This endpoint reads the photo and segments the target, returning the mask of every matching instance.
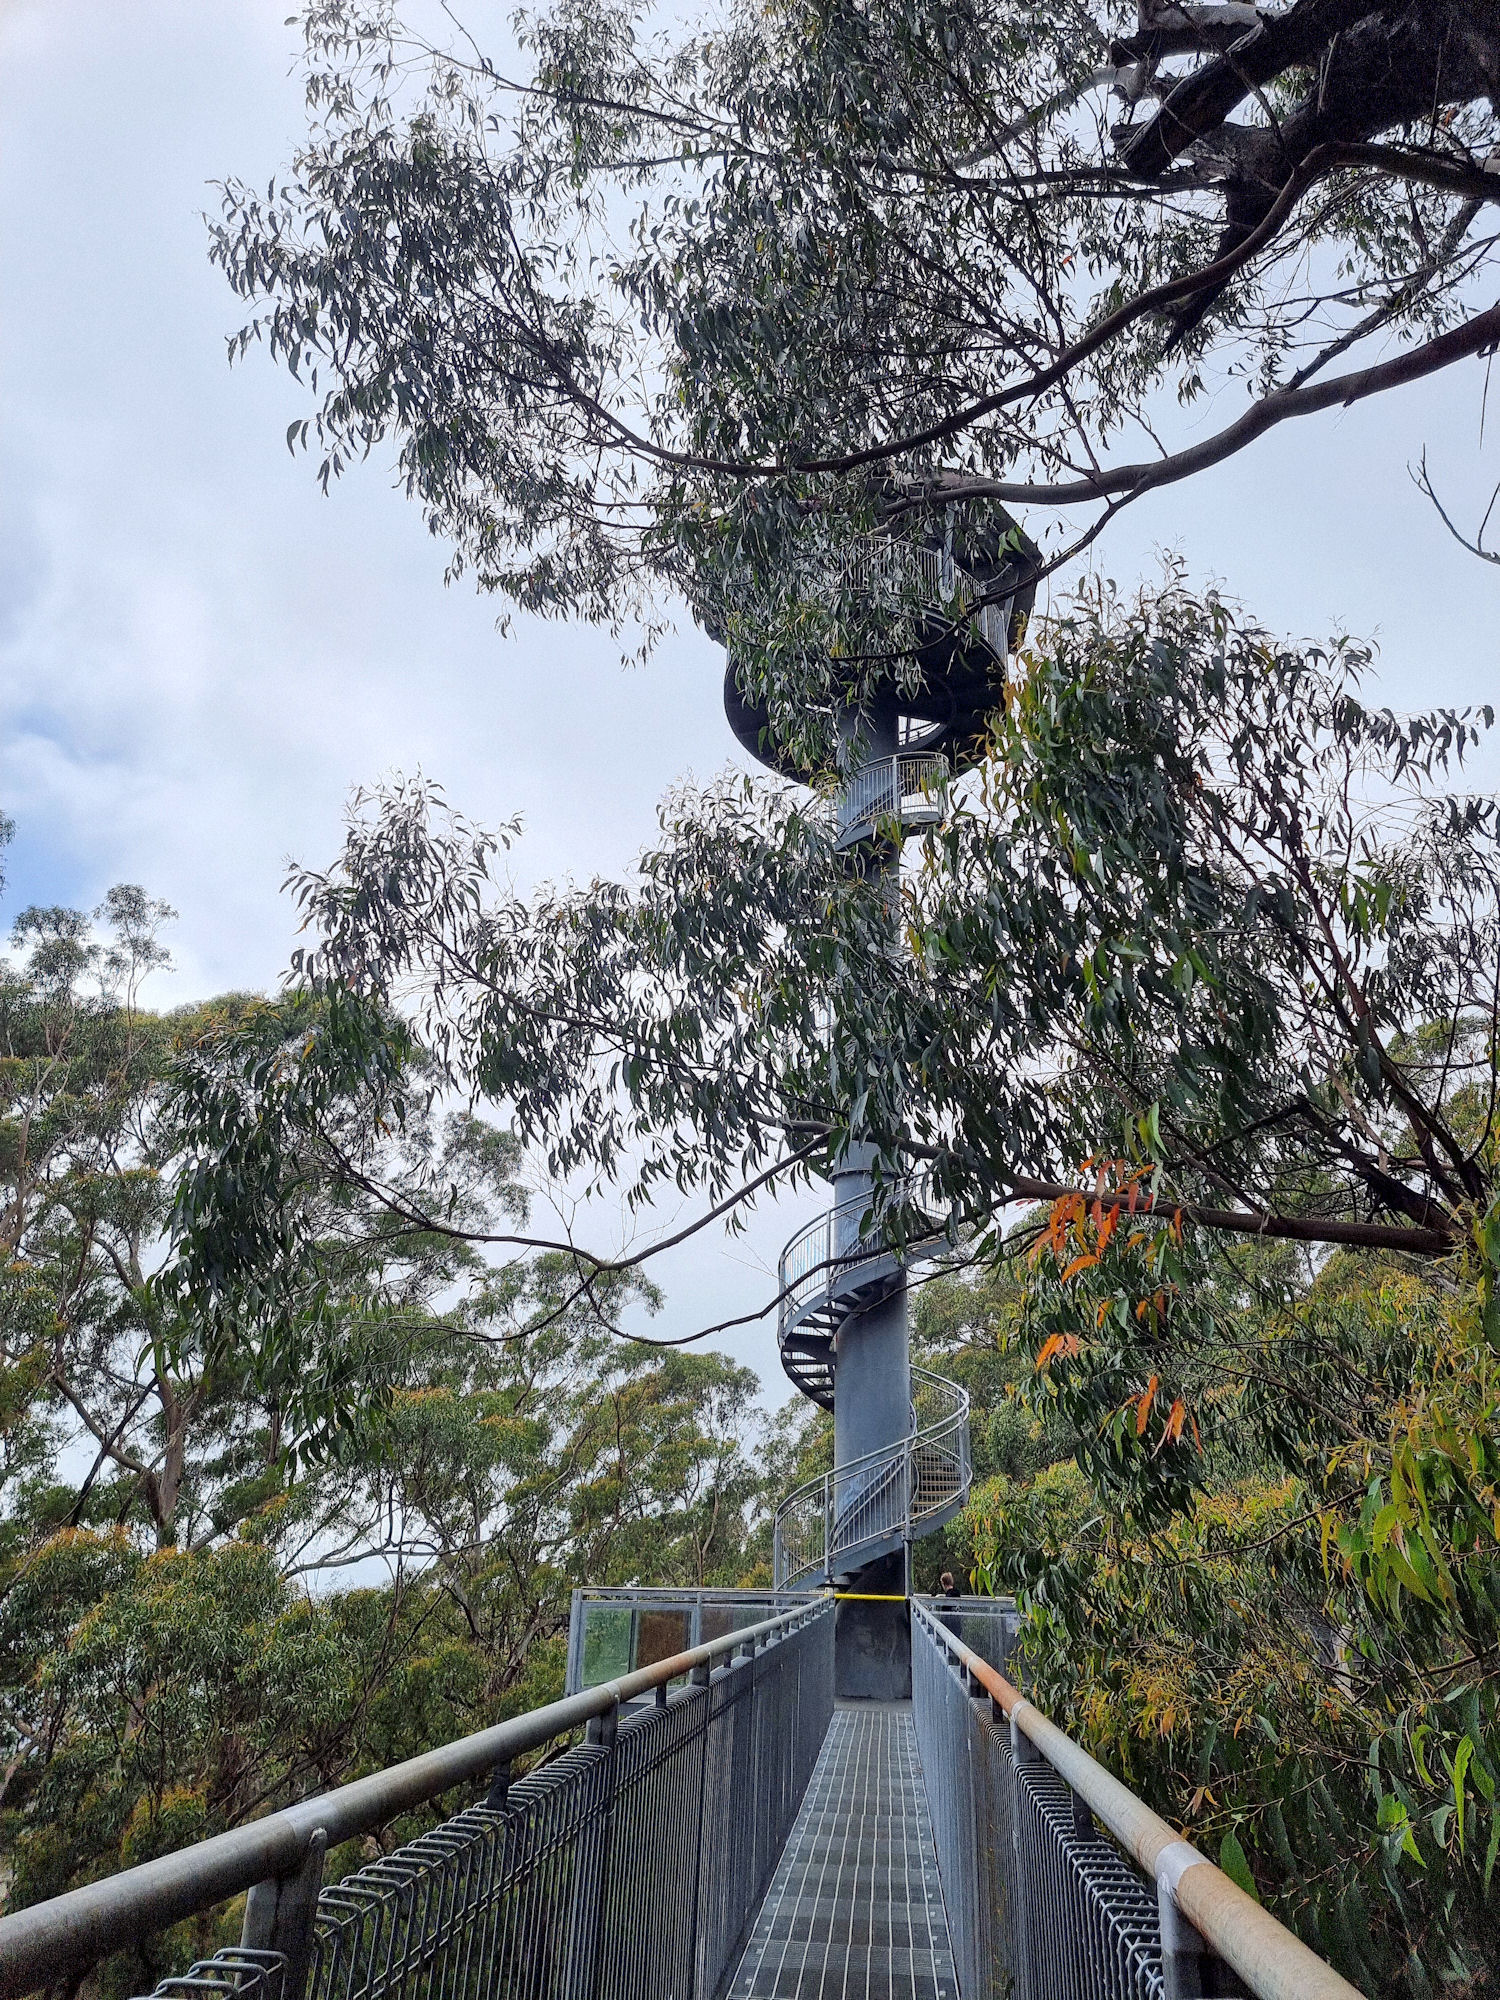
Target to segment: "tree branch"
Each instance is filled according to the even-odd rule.
[[[1205,1229],[1298,1242],[1395,1251],[1430,1257],[1449,1255],[1457,1245],[1457,1232],[1373,1223],[1218,1209],[1158,1196],[1143,1196],[1137,1199],[1136,1213],[1178,1216]],[[1008,1176],[1013,1199],[1050,1202],[1077,1196],[1090,1203],[1096,1198],[1093,1189],[1023,1176]]]
[[[1498,302],[1463,325],[1385,363],[1301,389],[1275,391],[1256,402],[1241,418],[1206,440],[1159,460],[1121,466],[1105,473],[1054,484],[982,480],[946,480],[939,489],[945,499],[1059,506],[1084,505],[1116,493],[1134,499],[1153,489],[1178,482],[1227,459],[1279,423],[1337,406],[1348,407],[1359,401],[1424,378],[1471,355],[1482,353],[1500,343],[1500,306]]]

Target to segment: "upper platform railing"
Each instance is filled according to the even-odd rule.
[[[1002,665],[1010,650],[1015,602],[1025,589],[1017,583],[1005,596],[987,599],[985,583],[955,561],[952,551],[882,535],[864,542],[842,560],[840,578],[845,587],[860,592],[872,602],[886,606],[909,605],[929,614],[947,612],[955,626],[969,620],[981,641]]]
[[[902,836],[939,825],[946,815],[950,772],[947,759],[940,753],[916,750],[880,757],[860,766],[850,776],[837,797],[835,847],[841,851],[878,837],[883,827],[890,826]]]

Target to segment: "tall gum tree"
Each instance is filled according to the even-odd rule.
[[[1137,497],[1250,447],[1270,428],[1384,393],[1492,350],[1500,331],[1494,273],[1500,16],[1493,0],[1326,0],[1037,7],[1018,0],[782,0],[655,33],[642,6],[562,4],[522,19],[517,49],[486,52],[458,27],[440,44],[404,25],[395,6],[320,0],[304,12],[311,128],[289,170],[266,186],[228,183],[212,252],[253,314],[233,348],[263,342],[309,386],[314,406],[288,440],[317,448],[322,479],[388,441],[431,525],[485,588],[531,610],[657,617],[664,585],[722,617],[730,578],[744,603],[733,630],[742,673],[806,679],[825,646],[805,643],[840,557],[878,522],[929,535],[955,502],[1019,504],[1057,562]],[[1237,383],[1245,407],[1196,435],[1173,406]],[[831,612],[840,652],[859,653],[848,601]]]

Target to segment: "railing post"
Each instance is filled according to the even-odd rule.
[[[1187,1868],[1201,1862],[1204,1857],[1185,1840],[1168,1845],[1157,1857],[1155,1866],[1159,1916],[1164,2000],[1201,2000],[1219,1989],[1211,1974],[1220,1962],[1203,1937],[1181,1911],[1176,1900],[1176,1885]]]
[[[605,1711],[589,1719],[585,1740],[605,1751],[604,1793],[598,1820],[599,1834],[591,1880],[575,1880],[573,1887],[573,1935],[570,1974],[565,1985],[569,2000],[596,2000],[602,1980],[606,1909],[609,1886],[612,1825],[616,1783],[616,1748],[620,1704],[616,1698]],[[575,1868],[588,1857],[584,1841],[575,1846]]]
[[[1010,1745],[1015,1772],[1011,1817],[1012,1871],[1015,1905],[1010,1914],[1016,1953],[1016,1992],[1026,2000],[1038,1990],[1039,1968],[1034,1964],[1035,1930],[1032,1921],[1032,1884],[1028,1848],[1021,1829],[1027,1816],[1019,1774],[1025,1766],[1045,1763],[1045,1759],[1020,1726],[1014,1711],[1009,1722]]]
[[[689,1688],[702,1690],[702,1713],[700,1731],[700,1764],[698,1778],[697,1816],[697,1838],[694,1844],[694,1874],[688,1966],[689,1992],[696,1997],[699,1991],[699,1953],[700,1947],[707,1788],[712,1710],[712,1667],[706,1663],[691,1668],[688,1677]]]
[[[319,1826],[310,1836],[301,1866],[294,1875],[260,1882],[248,1892],[240,1942],[245,1950],[277,1952],[284,1960],[280,2000],[304,2000],[313,1952],[314,1931],[327,1842],[326,1831]]]

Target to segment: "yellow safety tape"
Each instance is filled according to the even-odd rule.
[[[906,1603],[908,1599],[905,1594],[860,1593],[832,1591],[828,1594],[838,1601],[870,1601]]]

